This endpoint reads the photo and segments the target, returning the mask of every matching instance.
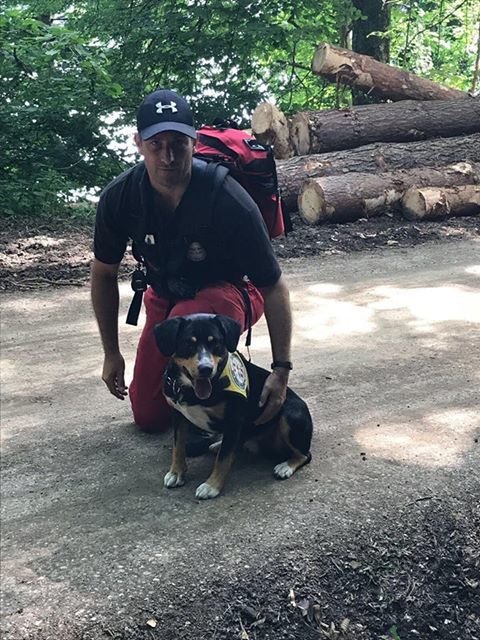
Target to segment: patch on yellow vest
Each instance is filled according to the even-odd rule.
[[[249,389],[249,380],[247,371],[244,363],[238,352],[230,353],[221,377],[222,382],[225,384],[224,390],[241,395],[242,397],[247,398]]]

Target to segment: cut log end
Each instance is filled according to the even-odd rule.
[[[318,184],[313,181],[307,180],[298,198],[299,214],[302,220],[309,225],[317,225],[326,218],[325,201],[322,188]]]
[[[435,188],[431,187],[421,188],[413,187],[407,190],[402,199],[402,212],[404,217],[410,220],[430,220],[452,215],[478,215],[480,211],[480,185],[460,185],[456,186]]]
[[[338,73],[343,71],[342,75],[347,70],[351,70],[356,65],[349,51],[332,46],[327,43],[322,43],[317,48],[314,53],[311,64],[312,73],[323,76],[332,81],[338,80]]]
[[[254,134],[261,143],[273,146],[275,158],[280,159],[286,159],[292,157],[293,151],[290,140],[289,124],[286,117],[276,106],[269,103],[260,103],[252,114],[251,127]]]
[[[413,187],[406,191],[402,199],[402,212],[404,217],[409,220],[421,219],[425,217],[427,210],[427,206],[425,198],[420,189]]]
[[[291,141],[296,154],[296,155],[300,156],[309,154],[311,146],[310,129],[307,115],[303,112],[299,112],[292,118],[290,130],[291,134]]]
[[[317,47],[312,60],[311,65],[312,72],[315,74],[320,74],[322,71],[329,52],[329,46],[326,42]]]
[[[274,120],[275,106],[269,103],[261,103],[255,109],[252,116],[252,128],[256,134],[263,134],[271,130]]]

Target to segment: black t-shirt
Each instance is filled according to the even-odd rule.
[[[192,286],[193,293],[204,286],[223,280],[238,282],[246,275],[256,286],[262,287],[274,285],[280,277],[281,271],[273,251],[266,227],[258,207],[246,191],[228,174],[213,195],[214,181],[204,162],[194,158],[190,183],[179,205],[172,215],[162,213],[155,204],[153,191],[144,164],[139,164],[123,173],[109,184],[102,193],[98,204],[94,240],[94,251],[96,259],[108,264],[116,264],[122,260],[129,238],[134,240],[138,250],[148,265],[149,281],[159,293],[168,293],[168,282],[181,280]]]

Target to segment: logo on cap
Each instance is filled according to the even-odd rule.
[[[161,102],[158,102],[155,104],[156,108],[156,113],[163,114],[164,109],[165,110],[169,110],[173,113],[177,113],[178,111],[177,104],[176,102],[172,100],[169,104],[165,104]]]
[[[176,131],[193,139],[196,139],[196,134],[193,116],[191,109],[188,103],[184,98],[173,91],[164,89],[160,89],[146,96],[141,104],[137,113],[137,128],[140,135],[143,140],[147,140],[157,134],[167,131]]]

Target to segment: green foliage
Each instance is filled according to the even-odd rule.
[[[110,137],[101,131],[105,126],[100,118],[114,105],[121,88],[109,78],[107,61],[101,49],[86,45],[84,36],[61,25],[48,24],[17,9],[11,9],[0,17],[0,39],[2,43],[0,63],[0,124],[2,131],[2,151],[0,163],[0,191],[2,195],[2,214],[25,213],[41,213],[66,201],[66,194],[72,189],[97,187],[100,180],[110,177],[112,161],[119,170],[121,165],[113,151],[108,148]]]
[[[121,78],[124,90],[124,106],[130,116],[134,113],[140,98],[144,93],[161,86],[173,87],[191,98],[200,123],[209,121],[218,114],[242,118],[247,125],[250,113],[263,98],[276,97],[281,108],[292,108],[307,104],[310,98],[320,94],[318,79],[314,79],[309,70],[313,49],[320,40],[336,41],[338,31],[351,16],[350,0],[337,3],[306,0],[265,0],[260,4],[245,0],[164,0],[160,3],[143,0],[137,4],[121,0],[114,3],[97,3],[79,17],[76,27],[90,32],[95,24],[95,36],[105,43],[114,43],[108,50],[112,77]]]
[[[32,0],[21,5],[7,0],[7,9],[0,18],[0,124],[3,134],[3,151],[0,162],[0,189],[3,206],[0,214],[47,211],[66,203],[72,190],[99,189],[122,169],[120,125],[132,125],[137,105],[146,93],[161,86],[170,87],[191,98],[200,125],[218,115],[233,117],[248,127],[251,111],[262,100],[273,99],[284,112],[339,106],[351,103],[350,90],[338,88],[310,74],[310,63],[315,47],[321,40],[347,47],[353,22],[361,18],[362,1],[344,0],[264,0],[261,4],[245,0],[81,0],[73,4],[62,0]],[[479,0],[404,0],[390,0],[391,23],[387,33],[394,63],[451,86],[467,89],[472,79]]]
[[[392,55],[392,63],[444,85],[468,91],[472,83],[480,17],[480,5],[477,0],[420,0],[406,0],[392,3],[392,25],[389,31]]]

